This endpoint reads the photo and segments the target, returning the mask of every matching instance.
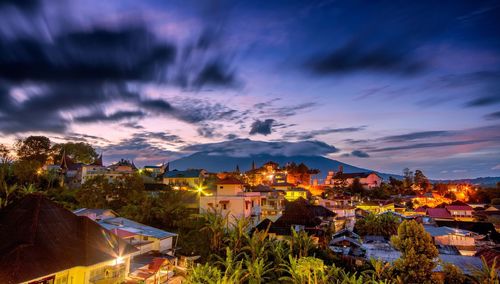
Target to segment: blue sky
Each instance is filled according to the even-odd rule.
[[[139,164],[156,163],[186,155],[193,146],[242,138],[277,142],[322,141],[336,150],[317,153],[355,165],[398,174],[404,167],[423,169],[431,178],[459,178],[500,175],[500,4],[495,1],[144,1],[63,1],[24,0],[0,1],[0,142],[10,144],[17,138],[33,134],[47,135],[54,141],[86,141],[95,145],[111,161],[122,157],[133,159]]]

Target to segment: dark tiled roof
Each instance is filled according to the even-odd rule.
[[[220,180],[215,183],[218,185],[241,185],[245,184],[241,181],[233,177],[227,177],[227,178]]]
[[[175,170],[167,172],[166,172],[163,177],[168,178],[195,178],[200,176],[201,172],[201,170],[192,170],[180,171]]]
[[[335,174],[334,178],[338,179],[342,178],[346,179],[353,178],[364,178],[368,177],[371,174],[377,174],[373,172],[367,172],[351,173],[347,173],[339,172]]]
[[[307,228],[313,228],[321,224],[321,218],[326,217],[332,217],[336,214],[322,206],[314,205],[309,204],[306,200],[300,198],[293,202],[288,202],[285,207],[285,209],[281,217],[272,224],[269,230],[270,233],[275,233],[281,235],[291,235],[291,227],[294,225],[301,225]]]
[[[77,266],[88,266],[115,259],[120,255],[124,255],[136,252],[135,248],[106,230],[93,221],[86,217],[78,216],[40,195],[29,195],[24,198],[0,211],[0,283],[19,283]]]

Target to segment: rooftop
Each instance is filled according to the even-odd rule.
[[[79,266],[89,266],[115,259],[120,255],[125,255],[135,252],[135,248],[101,227],[89,218],[77,215],[41,195],[29,195],[3,209],[0,213],[0,268],[0,283],[19,283],[60,271]]]
[[[172,233],[152,227],[143,224],[121,217],[117,217],[115,218],[111,218],[100,221],[97,223],[109,231],[111,231],[115,229],[119,229],[125,231],[136,234],[141,235],[153,237],[159,239],[164,239],[170,237],[177,236],[177,234]]]
[[[197,169],[191,169],[193,170],[189,170],[181,171],[175,170],[167,172],[162,176],[165,178],[195,178],[199,177],[202,171],[203,170]]]

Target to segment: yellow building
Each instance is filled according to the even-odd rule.
[[[285,197],[288,201],[292,201],[302,198],[306,200],[308,199],[309,192],[306,190],[302,188],[293,188],[284,191],[285,193]]]
[[[372,213],[377,214],[388,211],[395,211],[395,208],[394,203],[387,203],[369,202],[366,202],[358,204],[356,206],[357,209],[361,209],[368,212]]]
[[[202,184],[205,180],[207,176],[207,172],[204,170],[200,170],[190,169],[192,170],[180,171],[175,170],[167,172],[163,175],[163,184],[169,185],[181,189],[192,189],[196,188]]]
[[[100,284],[119,283],[123,282],[130,272],[130,256],[138,250],[86,217],[78,216],[40,195],[29,195],[5,209],[0,217],[0,243],[0,283],[57,284]]]

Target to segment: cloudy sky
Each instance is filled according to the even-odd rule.
[[[496,1],[249,1],[173,0],[169,1],[35,0],[1,0],[0,8],[0,143],[11,143],[17,138],[39,133],[50,137],[54,141],[86,141],[95,145],[109,159],[130,158],[140,165],[170,160],[218,142],[239,139],[270,141],[277,145],[294,145],[286,142],[317,141],[322,147],[306,150],[311,154],[319,154],[355,165],[398,174],[405,167],[423,169],[431,178],[455,178],[500,175],[500,3]]]

